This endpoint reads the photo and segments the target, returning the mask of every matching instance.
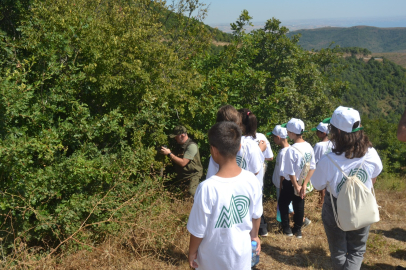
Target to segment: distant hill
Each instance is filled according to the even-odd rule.
[[[299,42],[302,47],[307,50],[315,49],[317,50],[328,47],[332,42],[336,42],[333,46],[338,45],[342,47],[359,47],[366,48],[372,52],[376,53],[381,52],[394,52],[406,50],[406,27],[398,28],[381,28],[365,26],[356,26],[348,28],[329,27],[314,29],[307,29],[294,31],[289,33],[288,36],[296,35],[300,33],[302,35]]]

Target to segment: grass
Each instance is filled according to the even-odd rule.
[[[166,269],[190,269],[187,260],[189,237],[186,227],[187,219],[193,203],[191,198],[177,198],[170,194],[165,194],[153,208],[140,214],[135,220],[125,222],[132,223],[117,234],[109,237],[100,244],[95,246],[91,243],[87,243],[87,247],[80,250],[74,250],[68,248],[47,260],[38,262],[35,257],[38,253],[24,251],[14,269]],[[278,227],[275,219],[276,211],[276,202],[271,199],[264,202],[264,212],[267,219],[270,233],[268,237],[262,238],[262,251],[260,257],[260,262],[255,269],[331,269],[328,246],[321,218],[321,207],[317,204],[318,196],[314,191],[306,199],[305,214],[313,222],[303,230],[303,240],[284,236],[278,232]],[[380,212],[381,221],[371,226],[367,247],[362,269],[393,269],[398,265],[406,266],[406,208],[405,179],[393,178],[378,179],[376,194],[378,203],[381,207]]]

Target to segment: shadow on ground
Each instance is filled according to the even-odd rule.
[[[268,244],[261,244],[262,253],[263,252],[270,256],[275,260],[286,265],[289,265],[297,267],[312,267],[312,269],[330,269],[330,258],[322,247],[314,246],[309,247],[311,248],[300,248],[296,250],[294,255],[286,255],[292,251],[290,250],[286,250],[279,247]]]
[[[392,228],[392,229],[388,231],[382,230],[374,230],[374,233],[379,234],[377,233],[382,234],[386,237],[396,239],[396,240],[406,242],[406,230],[401,228]]]
[[[396,268],[396,266],[389,265],[387,264],[382,264],[378,263],[374,265],[366,265],[362,264],[361,269],[362,270],[395,270]]]

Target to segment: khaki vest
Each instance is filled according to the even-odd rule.
[[[201,178],[203,174],[203,168],[201,163],[199,150],[198,150],[193,160],[189,160],[191,161],[184,167],[182,167],[173,162],[175,169],[175,170],[177,174],[177,179],[182,180],[194,178]],[[177,145],[173,151],[176,156],[180,158],[183,158],[185,153],[188,146],[192,144],[197,144],[189,138],[185,143],[181,145],[177,144]]]

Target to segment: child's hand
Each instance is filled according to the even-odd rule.
[[[301,187],[300,193],[299,194],[301,198],[301,199],[305,199],[304,198],[306,194],[306,187]]]
[[[194,268],[198,268],[198,265],[196,261],[195,263],[195,259],[197,259],[197,250],[195,253],[191,254],[189,254],[189,263],[190,267]]]
[[[298,193],[300,197],[301,195],[301,191],[303,190],[302,186],[298,185],[294,186],[294,188],[296,189],[297,195]]]
[[[261,250],[261,245],[259,237],[251,237],[251,241],[256,241],[257,243],[256,255],[257,254],[259,254]]]

